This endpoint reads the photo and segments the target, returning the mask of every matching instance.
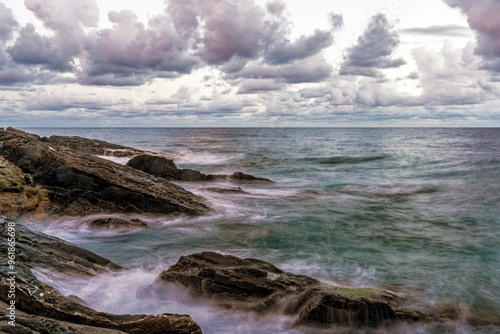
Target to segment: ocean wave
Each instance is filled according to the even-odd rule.
[[[389,157],[388,155],[377,155],[373,156],[341,156],[323,157],[309,158],[305,159],[315,163],[332,165],[343,164],[354,164],[375,161],[385,159]]]
[[[378,195],[383,196],[400,196],[417,194],[422,193],[432,193],[438,190],[434,187],[427,187],[418,185],[408,186],[383,187],[379,186],[370,186],[366,187],[353,185],[348,185],[341,188],[341,192],[358,193],[366,193]]]
[[[244,157],[244,153],[221,153],[205,152],[194,152],[188,149],[184,149],[168,154],[168,155],[174,162],[184,164],[207,165],[220,165],[226,163],[230,161]]]

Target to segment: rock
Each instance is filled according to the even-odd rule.
[[[208,174],[204,174],[198,171],[193,170],[189,169],[182,169],[180,174],[179,181],[195,181],[193,182],[200,181],[210,181],[214,180],[214,179],[213,175]]]
[[[0,301],[0,333],[27,334],[50,334],[54,333],[67,334],[94,334],[97,332],[100,334],[123,334],[127,332],[112,329],[102,328],[98,328],[91,326],[74,324],[69,322],[61,321],[41,316],[32,315],[21,311],[22,310],[16,310],[16,316],[15,327],[8,324],[9,319],[7,317],[7,304]]]
[[[119,218],[99,218],[94,220],[89,223],[89,227],[97,229],[147,229],[148,227],[147,223],[144,222],[139,219],[132,219],[128,220]]]
[[[268,179],[255,177],[251,175],[242,173],[243,172],[234,172],[229,178],[243,182],[246,181],[256,181],[263,182],[274,183],[274,181]]]
[[[219,193],[224,194],[249,194],[240,187],[232,187],[228,188],[212,187],[207,187],[206,188],[202,188],[198,189],[201,190]]]
[[[168,180],[179,180],[181,172],[174,163],[173,160],[163,157],[145,154],[143,154],[134,157],[127,162],[127,166],[137,169],[149,174],[167,179]]]
[[[182,213],[195,215],[209,212],[205,199],[169,182],[163,178],[156,178],[132,168],[125,166],[81,152],[70,150],[66,147],[58,146],[64,137],[58,137],[55,142],[42,141],[39,136],[29,134],[22,131],[8,128],[0,134],[0,155],[28,175],[34,186],[46,192],[47,197],[40,193],[40,200],[48,198],[48,203],[43,203],[43,209],[47,214],[60,215],[82,215],[94,213],[120,213],[125,212],[146,213]],[[31,213],[32,209],[24,211],[21,207],[19,214]],[[11,197],[2,192],[0,198]]]
[[[79,303],[80,299],[75,296],[65,296],[48,284],[39,281],[31,271],[35,267],[63,273],[66,275],[93,276],[99,273],[120,270],[124,268],[91,252],[57,238],[34,232],[22,225],[16,223],[5,217],[0,217],[0,224],[2,240],[8,240],[8,227],[13,227],[16,234],[15,284],[13,286],[8,279],[12,277],[8,266],[0,266],[0,316],[2,321],[0,331],[6,333],[142,333],[201,334],[201,329],[190,316],[172,314],[154,315],[115,315],[96,311]],[[16,332],[6,325],[6,304],[10,305],[11,300],[15,300],[16,314]],[[8,297],[11,291],[15,292],[15,298]]]
[[[259,178],[240,172],[236,172],[232,175],[218,174],[204,174],[198,171],[187,169],[179,169],[172,160],[164,157],[147,154],[142,154],[133,158],[127,162],[127,166],[137,169],[149,174],[164,178],[171,181],[229,181],[241,183],[244,182],[267,182],[274,183],[270,179]]]
[[[132,157],[144,153],[144,151],[129,147],[110,143],[104,141],[93,139],[89,139],[76,136],[57,136],[55,135],[48,138],[41,138],[41,140],[48,142],[68,151],[77,151],[81,153],[85,153],[95,155],[125,157]]]
[[[100,256],[73,244],[52,236],[34,232],[28,228],[21,224],[15,223],[3,216],[0,216],[0,223],[2,240],[6,240],[9,237],[7,233],[9,224],[15,226],[16,240],[16,259],[19,263],[23,263],[29,268],[46,268],[58,271],[67,275],[86,276],[93,276],[102,272],[121,270],[124,268]]]
[[[30,212],[34,215],[45,212],[50,204],[48,192],[41,187],[33,184],[31,176],[22,172],[22,170],[1,156],[0,157],[0,215],[6,215],[15,217],[24,212]]]
[[[283,271],[270,263],[255,259],[243,259],[233,256],[209,252],[205,252],[186,256],[182,256],[176,264],[160,274],[153,284],[141,287],[137,293],[139,297],[164,296],[174,287],[188,291],[193,298],[200,298],[224,308],[229,308],[240,311],[250,311],[260,314],[276,313],[293,317],[292,325],[299,326],[305,325],[322,327],[335,325],[374,326],[390,320],[413,320],[436,319],[436,317],[421,312],[401,310],[395,306],[403,300],[394,294],[372,289],[360,295],[344,294],[342,289],[321,282],[316,279]],[[365,297],[366,293],[373,298]]]

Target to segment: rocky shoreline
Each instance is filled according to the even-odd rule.
[[[93,214],[134,214],[143,213],[167,215],[201,215],[211,212],[208,201],[176,185],[171,181],[226,181],[237,185],[248,182],[274,182],[270,180],[238,172],[231,175],[205,174],[198,171],[178,168],[172,160],[154,153],[96,140],[74,137],[42,137],[11,128],[0,129],[0,216],[3,249],[7,247],[7,226],[16,225],[16,274],[15,295],[17,330],[13,331],[6,323],[8,319],[7,307],[10,301],[7,297],[11,287],[8,266],[1,268],[0,302],[2,323],[0,330],[9,333],[93,333],[98,326],[100,333],[202,333],[201,329],[189,315],[168,314],[158,315],[113,315],[92,310],[75,296],[64,296],[51,286],[38,280],[32,272],[33,268],[42,268],[67,275],[90,277],[106,272],[127,270],[121,266],[77,246],[54,237],[31,231],[19,222],[28,216],[46,220],[51,217],[82,216]],[[290,327],[328,328],[334,326],[374,327],[388,323],[406,321],[441,321],[451,318],[451,315],[426,313],[402,308],[403,299],[391,292],[373,289],[342,289],[319,281],[313,278],[283,271],[270,263],[255,259],[245,259],[210,252],[181,256],[177,263],[161,273],[152,285],[139,287],[136,293],[139,298],[167,298],[170,288],[185,291],[195,300],[234,312],[250,312],[257,315],[274,314],[290,317]],[[90,223],[91,228],[112,229],[148,228],[147,224],[137,219],[99,218]],[[230,188],[205,187],[207,191],[226,193],[245,193],[238,186]],[[96,156],[131,157],[126,166]],[[2,259],[7,261],[7,252],[2,252]]]

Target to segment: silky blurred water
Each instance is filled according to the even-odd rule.
[[[275,184],[250,184],[241,186],[248,194],[218,194],[200,190],[207,184],[186,182],[178,184],[209,199],[216,212],[207,216],[191,218],[148,217],[152,229],[122,234],[100,234],[86,228],[79,217],[36,226],[46,232],[76,243],[133,270],[128,275],[137,279],[134,285],[149,284],[159,272],[177,261],[179,256],[207,250],[266,260],[286,270],[345,285],[383,287],[406,295],[422,308],[429,309],[453,305],[468,314],[473,313],[500,320],[500,129],[496,128],[381,128],[377,129],[325,128],[320,129],[286,128],[226,128],[222,129],[140,128],[45,129],[35,128],[26,131],[42,135],[76,135],[164,153],[172,157],[179,167],[199,170],[205,173],[231,173],[239,171],[274,180]],[[281,321],[267,322],[221,316],[216,310],[200,311],[199,306],[167,303],[160,311],[193,314],[206,333],[301,333],[287,328]],[[131,289],[125,286],[109,295],[107,305],[101,305],[99,295],[108,286],[120,286],[115,276],[94,279],[91,288],[54,279],[63,291],[78,294],[101,311],[135,313],[159,311],[158,304],[129,306],[120,294]],[[472,327],[459,323],[446,328],[414,326],[386,330],[401,332],[497,332],[495,328]]]

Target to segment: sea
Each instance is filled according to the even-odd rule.
[[[86,137],[161,153],[172,158],[178,167],[198,170],[204,173],[229,174],[238,171],[273,180],[273,184],[259,183],[248,184],[177,182],[183,187],[206,198],[214,211],[201,217],[137,216],[151,225],[149,229],[124,232],[90,230],[85,222],[94,217],[67,217],[49,221],[26,221],[30,227],[79,245],[130,269],[122,272],[105,274],[90,278],[69,277],[38,268],[35,274],[67,295],[77,295],[95,310],[113,313],[142,314],[178,313],[191,315],[206,333],[279,333],[296,334],[321,332],[314,329],[289,327],[287,317],[272,314],[262,317],[224,311],[179,294],[164,300],[145,300],[137,297],[135,291],[141,286],[151,284],[161,271],[176,263],[180,256],[205,251],[211,251],[269,261],[284,270],[313,277],[339,286],[384,289],[403,296],[412,308],[432,312],[456,312],[456,320],[436,323],[405,323],[366,329],[348,326],[330,328],[326,333],[499,333],[500,311],[500,128],[25,128],[29,132],[44,136],[57,135]],[[207,187],[241,187],[245,194],[222,194],[203,190]],[[125,164],[129,158],[107,158]]]

